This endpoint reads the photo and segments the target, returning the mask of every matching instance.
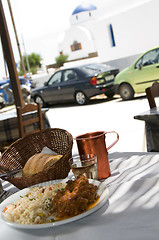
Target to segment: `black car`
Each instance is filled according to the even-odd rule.
[[[56,71],[44,85],[44,87],[32,89],[31,96],[36,103],[41,103],[43,107],[48,104],[64,102],[75,101],[81,105],[85,104],[91,97],[104,93],[108,97],[113,97],[114,93],[114,84],[113,86],[115,76],[119,73],[119,70],[104,64],[89,64],[80,66],[77,67],[67,68]]]

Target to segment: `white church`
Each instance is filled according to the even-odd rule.
[[[95,58],[95,61],[111,63],[122,68],[122,64],[125,66],[135,59],[137,56],[151,48],[159,45],[158,16],[159,4],[159,0],[134,0],[130,1],[126,0],[120,0],[116,1],[103,1],[103,8],[97,8],[94,4],[81,5],[77,6],[70,17],[70,28],[66,30],[58,45],[58,50],[60,54],[68,54],[68,61],[72,61],[84,59],[91,61]]]

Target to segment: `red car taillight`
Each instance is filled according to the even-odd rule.
[[[98,80],[95,76],[90,79],[90,83],[93,85],[97,85],[97,82]]]

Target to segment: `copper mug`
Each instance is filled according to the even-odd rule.
[[[84,154],[88,154],[92,153],[97,155],[97,161],[98,175],[98,179],[103,179],[108,177],[111,175],[108,157],[108,150],[117,143],[119,139],[119,134],[114,131],[108,132],[102,131],[98,131],[96,132],[92,132],[79,135],[75,138],[77,143],[78,150],[80,155]],[[116,138],[114,142],[108,147],[106,147],[106,142],[105,140],[106,134],[111,134],[109,133],[114,133],[116,134]]]

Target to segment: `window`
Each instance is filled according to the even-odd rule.
[[[58,72],[54,74],[50,80],[48,84],[48,85],[52,85],[56,83],[60,83],[61,81],[62,72]]]
[[[75,40],[71,46],[71,51],[76,51],[82,49],[81,44],[82,43],[79,43],[76,41]]]
[[[70,70],[66,70],[64,73],[64,81],[78,80],[77,79],[77,75],[75,71],[71,69]]]
[[[141,57],[137,63],[136,62],[135,68],[140,68],[141,65],[142,67],[142,59]]]
[[[110,67],[111,66],[102,64],[98,63],[100,64],[95,63],[97,64],[91,63],[93,64],[89,64],[87,65],[81,66],[81,68],[91,75],[93,75],[97,73],[104,72],[110,70]]]
[[[139,60],[136,64],[135,68],[139,68],[141,66],[146,66],[154,64],[159,62],[159,49],[155,49],[155,50],[150,51],[147,53],[141,58]]]
[[[112,24],[109,25],[111,39],[112,47],[115,47],[116,45],[114,35]]]

